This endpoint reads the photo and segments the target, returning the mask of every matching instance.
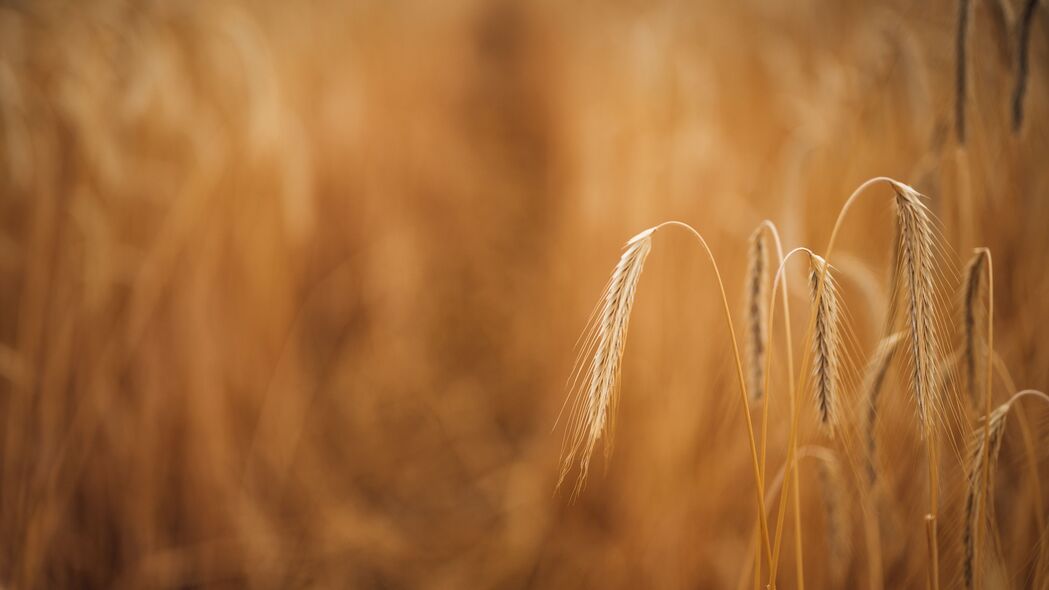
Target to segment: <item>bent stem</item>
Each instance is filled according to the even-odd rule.
[[[1038,456],[1031,427],[1025,409],[1020,405],[1016,410],[1023,443],[1025,447],[1026,463],[1031,483],[1031,493],[1034,500],[1034,506],[1039,539],[1047,540],[1047,533],[1044,510],[1042,503],[1042,490],[1038,464]],[[1018,391],[1015,382],[1001,358],[995,352],[994,357],[996,371],[1007,391]],[[1049,548],[1049,541],[1038,542],[1038,562],[1040,567],[1035,570],[1034,587],[1044,587],[1040,584],[1043,567],[1040,565],[1046,561],[1046,553]]]
[[[799,412],[796,401],[797,389],[794,384],[795,379],[792,347],[788,343],[788,357],[790,386],[789,393],[791,420],[791,428],[788,437],[788,453],[785,467],[786,477],[790,478],[791,488],[781,495],[777,519],[777,525],[772,560],[770,564],[770,588],[774,588],[780,546],[782,537],[785,501],[793,493],[793,506],[795,525],[795,554],[798,589],[804,589],[803,543],[801,525],[800,478],[797,470],[791,468],[796,454],[797,439],[794,434],[798,421]],[[780,263],[775,274],[770,296],[774,299],[779,288],[783,300],[786,334],[790,337],[788,297],[785,274],[786,264],[794,254],[803,253],[813,257],[811,250],[803,247],[792,249],[785,257],[780,253]],[[767,339],[771,341],[774,326],[775,306],[770,306]],[[771,354],[766,360],[765,378],[767,383],[771,369]]]
[[[862,194],[869,188],[879,183],[886,183],[895,189],[898,183],[891,178],[880,176],[866,181],[856,188],[843,205],[836,220],[823,257],[825,262],[819,276],[814,301],[819,301],[823,296],[826,280],[826,275],[829,270],[833,247],[847,213]],[[930,513],[935,518],[937,507],[936,499],[938,492],[937,486],[938,478],[934,442],[929,436],[932,430],[931,425],[926,425],[925,430],[929,469],[930,495]],[[770,587],[774,587],[779,555],[783,517],[785,509],[786,494],[782,494],[780,499],[777,517],[777,529],[770,569]],[[800,412],[796,412],[792,419],[788,437],[787,458],[786,465],[789,473],[794,467],[794,458]],[[929,541],[930,549],[930,583],[934,590],[938,590],[938,541],[934,535]],[[815,314],[810,314],[806,336],[806,342],[812,339],[815,326]],[[798,376],[796,391],[804,390],[807,383],[807,371],[802,371]],[[807,366],[810,359],[811,347],[806,347],[801,366]]]
[[[984,415],[989,418],[984,420],[983,434],[984,440],[989,440],[990,430],[990,417],[992,409],[992,377],[994,350],[993,330],[994,304],[993,263],[990,251],[985,248],[978,250],[987,258],[985,266],[988,292],[987,315],[987,334],[986,353],[987,351]],[[974,577],[976,587],[980,587],[982,579],[982,526],[978,526],[974,532],[974,560],[975,564]],[[988,464],[989,445],[983,445],[981,473],[981,485],[983,489],[987,489],[990,471]],[[985,500],[986,494],[980,494],[977,500],[976,513],[976,523],[982,523]]]
[[[806,458],[813,458],[827,461],[827,457],[831,456],[830,449],[816,445],[802,447],[797,452],[796,461],[799,462]],[[768,487],[767,500],[772,501],[783,489],[782,483],[786,474],[786,464],[779,469],[779,470],[771,482]],[[746,587],[747,577],[749,568],[745,567],[741,573],[737,588],[741,589]],[[750,537],[748,553],[757,547],[757,530]]]
[[[793,387],[794,383],[794,363],[788,291],[786,277],[778,271],[770,293],[769,320],[768,324],[765,349],[770,351],[766,353],[763,390],[766,394],[762,410],[761,439],[761,455],[760,459],[762,478],[766,476],[766,459],[769,404],[771,393],[769,385],[771,370],[771,343],[773,338],[773,327],[775,311],[776,280],[782,278],[781,301],[784,317],[784,331],[788,373],[789,405],[791,416],[797,411],[796,392]],[[795,469],[791,481],[795,526],[795,545],[796,581],[798,590],[804,590],[804,567],[801,522],[800,485],[798,473]],[[785,261],[780,235],[774,223],[766,219],[760,226],[771,236],[775,245],[777,259],[782,267]],[[755,585],[759,585],[760,569],[760,551],[757,556]]]
[[[1006,414],[1011,411],[1015,403],[1024,396],[1033,396],[1049,404],[1049,395],[1039,390],[1031,389],[1026,389],[1013,394],[997,411],[1001,412],[1003,407]],[[978,542],[973,545],[973,579],[974,587],[979,585],[976,580],[980,580],[981,565],[980,560],[982,556]],[[982,534],[984,520],[978,516],[971,522],[975,522],[974,539],[979,540]],[[988,482],[989,467],[981,465],[982,485],[986,486]],[[984,442],[988,440],[989,428],[985,426],[982,434]],[[991,422],[991,414],[987,413],[983,418],[985,425]],[[985,462],[989,456],[989,449],[981,455]],[[986,492],[979,496],[987,496],[990,492],[989,488],[985,487]],[[985,449],[992,445],[982,444]],[[1046,537],[1041,537],[1043,544]],[[1041,574],[1037,570],[1036,576]],[[981,500],[978,505],[982,504]]]
[[[652,228],[653,233],[665,227],[674,226],[679,227],[687,231],[696,238],[707,255],[713,267],[723,305],[725,318],[729,329],[737,372],[740,393],[746,423],[756,485],[756,500],[762,539],[766,555],[772,564],[772,557],[768,526],[768,521],[765,515],[764,485],[763,474],[759,460],[754,428],[745,381],[745,376],[737,339],[729,305],[720,271],[715,258],[705,239],[698,231],[688,224],[678,221],[666,221]]]

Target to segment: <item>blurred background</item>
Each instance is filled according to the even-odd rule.
[[[1048,10],[1033,13],[1024,123],[1013,133],[1011,98],[1016,78],[1020,0],[989,0],[970,7],[965,147],[955,131],[956,2],[688,2],[565,2],[513,0],[68,2],[0,1],[0,585],[6,588],[734,588],[746,573],[754,522],[751,467],[728,336],[709,264],[686,236],[659,236],[639,289],[626,356],[615,455],[596,467],[578,500],[555,490],[562,432],[554,427],[580,335],[627,238],[666,218],[690,222],[710,241],[741,323],[747,236],[766,217],[780,226],[786,246],[823,247],[844,198],[869,176],[890,175],[928,194],[956,266],[979,244],[994,251],[998,349],[1020,387],[1049,388],[1049,351],[1039,330],[1049,316]],[[924,588],[922,454],[905,389],[897,388],[882,424],[897,528],[882,526],[886,587]],[[858,351],[871,351],[882,327],[892,228],[891,194],[881,188],[852,212],[836,253]],[[811,587],[857,587],[867,577],[860,533],[840,573],[829,567],[818,492],[805,493],[807,579]],[[1024,587],[1031,532],[1029,497],[1001,533],[1012,587]],[[960,526],[942,519],[944,587],[960,580]],[[1006,502],[1024,489],[1007,439],[999,492]],[[770,474],[782,465],[785,420],[771,419]],[[804,332],[806,289],[797,268],[794,331]],[[789,588],[795,574],[788,531],[780,580]],[[801,441],[831,444],[806,416]],[[945,493],[946,511],[957,510],[958,490]]]

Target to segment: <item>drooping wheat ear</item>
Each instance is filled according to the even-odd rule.
[[[964,355],[967,377],[967,382],[970,400],[975,405],[977,401],[978,381],[983,373],[981,369],[984,359],[978,348],[985,346],[983,340],[986,336],[986,310],[983,303],[986,298],[987,287],[985,277],[986,273],[987,249],[976,249],[966,268],[963,298],[964,328]]]
[[[989,493],[989,489],[984,489],[984,481],[990,486],[990,477],[984,478],[984,457],[987,457],[986,469],[993,473],[1001,445],[1007,416],[1012,400],[1002,404],[991,413],[987,428],[978,427],[970,449],[970,458],[968,474],[964,530],[963,534],[964,552],[963,574],[966,588],[973,588],[975,548],[974,533],[976,527],[983,526],[983,522],[976,522],[977,516],[976,506],[985,494]]]
[[[872,484],[876,478],[876,442],[875,429],[877,418],[879,399],[891,361],[903,336],[903,332],[897,332],[887,337],[882,339],[869,361],[865,372],[862,390],[866,401],[867,417],[866,431],[867,437],[868,463],[868,479]]]
[[[842,587],[845,575],[852,557],[852,537],[850,513],[848,504],[849,496],[846,487],[846,481],[839,461],[831,454],[826,460],[820,461],[820,475],[827,533],[827,541],[830,554],[829,565],[832,581],[832,587]]]
[[[810,281],[815,317],[815,321],[812,344],[813,348],[813,371],[814,395],[821,424],[831,429],[836,425],[838,415],[836,395],[839,384],[839,355],[842,344],[839,321],[839,308],[837,288],[831,272],[832,268],[828,266],[823,258],[813,254],[810,258],[811,264]],[[821,279],[824,283],[821,295],[820,284]]]
[[[768,249],[766,244],[764,226],[756,228],[749,240],[747,282],[746,289],[747,339],[748,379],[748,389],[752,401],[760,400],[763,396],[766,344],[765,339],[768,311],[768,294],[771,276],[770,271]]]
[[[894,181],[896,211],[900,237],[900,271],[907,294],[907,319],[912,361],[912,386],[924,435],[932,429],[935,413],[939,407],[936,383],[936,353],[939,349],[935,330],[934,281],[935,274],[933,244],[934,235],[927,208],[921,201],[921,195],[911,187]]]
[[[627,243],[605,290],[592,324],[587,331],[571,381],[569,396],[571,405],[562,452],[562,465],[558,483],[558,488],[576,462],[580,468],[575,491],[581,490],[587,476],[589,464],[598,441],[606,435],[605,447],[606,453],[610,452],[614,430],[614,414],[618,403],[619,381],[631,310],[637,287],[645,261],[651,249],[653,227],[638,234]]]
[[[1038,0],[1026,0],[1018,26],[1017,39],[1018,39],[1016,77],[1012,98],[1013,132],[1019,132],[1023,121],[1024,98],[1026,90],[1029,66],[1029,56],[1030,34],[1034,12],[1038,4]]]
[[[969,23],[971,12],[971,0],[958,0],[958,17],[956,35],[955,115],[955,127],[958,143],[964,145],[966,138],[966,123],[965,119],[966,111],[967,61],[967,50]]]

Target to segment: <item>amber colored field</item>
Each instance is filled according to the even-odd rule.
[[[1049,403],[1026,394],[988,424],[980,418],[1020,389],[1049,390],[1049,8],[1027,0],[888,2],[523,1],[515,0],[74,2],[0,2],[0,588],[752,588],[773,582],[785,588],[927,588],[936,549],[940,588],[964,588],[970,564],[975,588],[1045,588],[1049,579]],[[812,351],[812,298],[804,255],[786,265],[799,425],[792,440],[783,310],[777,295],[757,307],[775,310],[768,389],[744,411],[732,344],[711,264],[687,231],[657,231],[636,291],[616,399],[576,500],[577,455],[558,490],[567,420],[555,424],[577,356],[586,367],[594,351],[575,346],[629,238],[668,219],[689,223],[706,239],[721,271],[747,374],[752,372],[747,240],[764,219],[776,224],[786,250],[805,245],[821,257],[843,203],[862,182],[887,176],[921,191],[933,235],[930,279],[941,345],[924,358],[941,418],[926,429],[916,404],[914,324],[899,290],[899,354],[887,366],[873,433],[866,431],[865,368],[886,334],[899,199],[889,185],[872,186],[845,216],[831,257],[839,335]],[[820,354],[835,354],[837,428],[821,427],[818,406]],[[993,316],[985,284],[966,290],[967,266],[975,247],[988,247],[993,265]],[[760,488],[780,550],[774,561],[765,551],[755,497]],[[1022,52],[1028,61],[1022,120],[1015,131],[1013,105]],[[768,416],[766,458],[758,487],[752,449]],[[938,476],[934,538],[927,535],[931,470]],[[961,62],[957,24],[968,14]],[[597,415],[584,397],[584,425]]]

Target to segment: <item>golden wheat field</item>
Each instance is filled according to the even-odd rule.
[[[0,1],[0,588],[421,588],[1004,589],[1049,587],[1049,297],[1049,9],[1039,0],[554,2],[547,0]]]

